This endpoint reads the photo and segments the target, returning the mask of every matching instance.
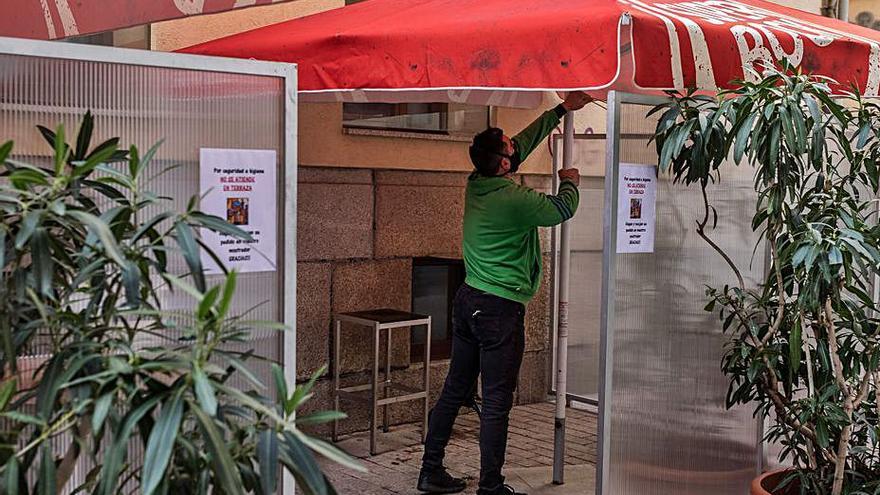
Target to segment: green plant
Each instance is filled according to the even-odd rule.
[[[158,144],[141,156],[135,146],[121,152],[116,138],[90,147],[94,119],[87,113],[74,144],[66,144],[63,130],[39,129],[54,150],[50,165],[43,167],[11,160],[12,142],[0,146],[0,211],[4,212],[0,232],[0,422],[0,492],[14,494],[73,492],[113,494],[122,492],[208,494],[275,493],[280,467],[293,474],[301,491],[310,495],[335,493],[314,459],[315,452],[355,468],[353,461],[331,445],[302,433],[297,426],[338,418],[333,411],[295,419],[295,411],[309,398],[313,382],[290,390],[279,367],[273,365],[273,384],[263,384],[249,367],[252,351],[239,351],[253,328],[283,328],[270,322],[251,321],[230,312],[238,276],[232,271],[212,286],[207,282],[200,260],[200,230],[209,229],[244,238],[247,234],[219,218],[198,212],[196,196],[182,213],[165,210],[165,199],[146,190]],[[167,311],[162,308],[163,292],[189,295],[192,311]],[[45,356],[39,370],[19,370],[19,362],[27,355]],[[79,462],[91,469],[85,477],[73,483],[74,468]],[[182,257],[187,273],[172,273],[171,265]],[[132,448],[143,448],[143,463],[135,462],[130,454]],[[236,388],[229,383],[234,376],[247,385]],[[18,385],[32,378],[36,386],[27,389]]]
[[[880,157],[880,107],[855,92],[832,98],[833,81],[799,74],[784,66],[767,69],[758,83],[745,83],[714,98],[690,94],[673,94],[670,102],[654,109],[660,116],[655,136],[661,170],[670,172],[675,180],[702,188],[704,207],[696,232],[729,264],[736,278],[735,284],[708,288],[708,311],[717,311],[729,338],[721,367],[731,381],[726,405],[755,404],[768,423],[767,439],[782,444],[781,457],[796,467],[784,483],[799,482],[802,494],[880,493],[880,322],[873,290],[880,271],[880,229],[877,224],[878,161]],[[707,185],[720,179],[731,160],[737,164],[744,161],[753,167],[757,202],[751,226],[770,255],[766,278],[758,287],[747,287],[740,270],[709,235],[718,219],[707,192]]]

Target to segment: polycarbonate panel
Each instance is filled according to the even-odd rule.
[[[661,176],[658,183],[654,253],[614,255],[613,309],[608,322],[612,356],[610,410],[610,456],[607,460],[610,478],[602,493],[618,495],[746,495],[757,468],[757,424],[746,407],[729,411],[724,408],[728,381],[719,369],[725,340],[717,315],[705,312],[705,285],[736,284],[734,273],[695,231],[695,221],[703,217],[703,204],[699,186],[674,185],[669,177]],[[752,286],[756,286],[763,270],[762,250],[753,258],[756,237],[749,225],[755,203],[750,167],[726,166],[720,183],[709,187],[709,199],[718,212],[718,227],[707,234],[732,257]],[[657,121],[644,118],[650,106],[622,103],[620,115],[620,135],[631,137],[620,141],[619,162],[656,164],[657,156],[653,146],[646,143]]]
[[[599,151],[604,150],[604,135],[576,134],[574,138],[572,166],[580,170],[581,176],[579,188],[580,200],[578,209],[574,217],[568,221],[570,238],[569,321],[567,383],[567,395],[572,399],[593,403],[598,402],[601,288],[603,235],[602,230],[602,211],[604,199],[604,182],[602,177],[587,176],[597,170],[604,170]],[[558,314],[557,302],[559,277],[558,262],[560,253],[559,226],[553,228],[551,248],[552,289],[553,369],[556,369],[556,333]],[[554,143],[554,171],[561,167],[562,136],[556,136]],[[553,190],[559,186],[554,180]]]
[[[184,211],[190,198],[199,194],[199,148],[234,148],[275,150],[277,154],[278,255],[276,271],[240,274],[232,312],[256,320],[283,322],[283,283],[285,244],[282,224],[284,220],[285,142],[285,80],[281,77],[178,68],[168,68],[0,54],[0,143],[12,138],[15,142],[15,159],[42,163],[49,159],[50,149],[34,126],[40,124],[54,129],[59,123],[64,125],[69,141],[73,140],[82,116],[90,109],[95,117],[94,145],[110,137],[120,137],[122,146],[137,145],[142,155],[155,143],[164,141],[155,156],[149,177],[156,177],[144,188],[173,199],[162,208]],[[259,356],[281,364],[283,357],[283,334],[277,330],[255,329],[249,342],[234,346],[241,351],[252,350]],[[163,295],[165,309],[187,311],[193,307],[192,302],[178,292]],[[269,362],[254,359],[251,364],[263,383],[272,383]],[[188,271],[181,255],[169,257],[170,270],[181,275]],[[81,482],[91,466],[81,463],[67,489]],[[138,445],[132,445],[132,461],[137,465],[143,455]],[[70,439],[56,438],[58,449],[65,447]],[[208,276],[209,285],[217,283],[219,276]],[[143,344],[162,345],[161,340],[157,339]],[[236,377],[232,384],[243,385],[244,381]]]

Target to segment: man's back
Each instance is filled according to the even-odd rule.
[[[561,184],[559,196],[545,195],[518,184],[508,177],[485,177],[474,173],[469,179],[466,191],[463,233],[463,253],[467,274],[466,283],[472,287],[504,298],[524,303],[529,301],[537,291],[541,281],[541,250],[537,227],[555,225],[571,217],[578,206],[578,191],[572,182],[565,181]]]

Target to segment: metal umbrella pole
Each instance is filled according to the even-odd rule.
[[[568,326],[569,277],[570,257],[570,226],[568,220],[561,225],[560,232],[560,251],[558,267],[559,280],[558,297],[558,309],[556,351],[557,356],[555,374],[556,408],[554,427],[554,443],[553,484],[564,484],[565,446],[565,430],[567,395]],[[562,165],[563,169],[571,168],[573,159],[574,131],[574,117],[573,112],[567,112],[564,117],[564,133],[562,155]]]

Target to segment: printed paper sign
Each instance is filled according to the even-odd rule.
[[[200,190],[202,195],[201,210],[206,213],[218,216],[249,233],[253,239],[243,239],[224,234],[202,230],[203,239],[229,270],[235,269],[238,273],[272,271],[276,270],[277,232],[276,152],[272,150],[218,149],[202,148],[200,152]],[[216,273],[220,270],[210,255],[202,251],[202,262],[208,273]]]
[[[657,182],[656,169],[653,165],[631,164],[621,163],[619,167],[619,178],[617,232],[617,253],[649,253],[654,251],[655,217],[656,188]]]

